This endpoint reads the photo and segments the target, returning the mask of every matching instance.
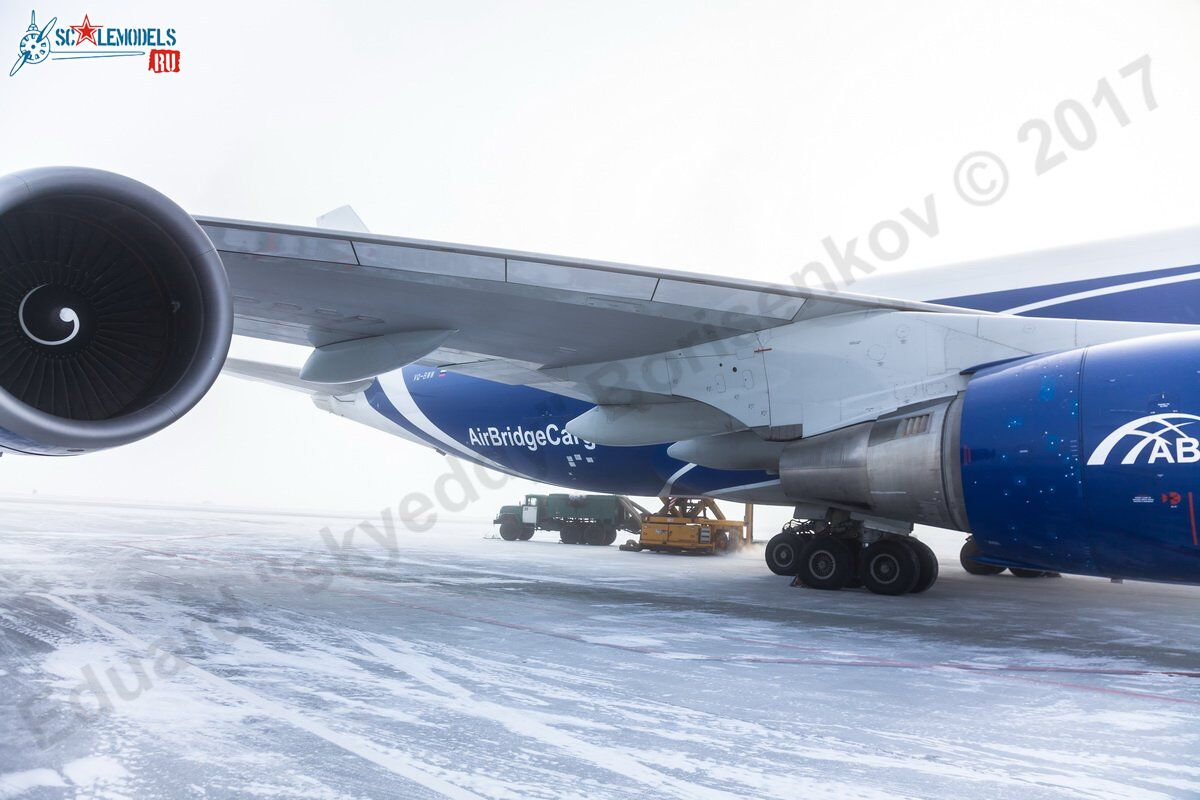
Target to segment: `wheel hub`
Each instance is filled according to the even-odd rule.
[[[829,551],[821,550],[811,555],[809,561],[809,568],[814,577],[821,579],[828,579],[835,573],[836,563],[834,556]]]
[[[888,554],[877,556],[872,562],[871,567],[873,577],[881,584],[891,584],[896,580],[900,572],[899,565],[895,558]]]

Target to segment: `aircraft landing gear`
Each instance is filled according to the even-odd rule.
[[[1041,570],[1010,567],[1009,570],[1014,576],[1024,578],[1056,578],[1061,577],[1061,573]]]
[[[914,549],[920,563],[920,575],[915,585],[910,591],[915,594],[923,593],[935,583],[939,574],[939,567],[936,555],[928,545],[910,536],[906,543]]]
[[[864,584],[871,592],[886,595],[900,595],[913,591],[921,577],[921,563],[916,550],[907,543],[895,540],[881,540],[868,546],[864,552],[861,573]]]
[[[960,552],[960,562],[964,570],[973,575],[996,575],[1002,573],[1006,568],[1001,566],[985,563],[975,560],[980,551],[977,544],[972,537],[968,537]],[[1016,577],[1025,578],[1061,577],[1061,573],[1027,568],[1009,567],[1009,572]]]
[[[765,559],[768,567],[775,575],[795,576],[799,567],[801,553],[813,531],[811,525],[793,520],[786,525],[783,530],[768,541],[765,550]]]
[[[935,583],[939,572],[937,558],[928,546],[908,535],[866,530],[861,522],[844,517],[815,521],[793,521],[768,542],[765,555],[768,566],[774,574],[795,576],[793,585],[825,590],[834,590],[864,586],[874,593],[888,595],[925,592]]]
[[[822,534],[809,537],[809,541],[801,552],[793,585],[804,585],[815,589],[834,590],[846,588],[859,569],[856,556],[857,543],[851,543],[827,534]]]
[[[960,551],[960,563],[966,572],[973,575],[995,575],[1004,571],[1004,567],[993,565],[974,560],[980,553],[979,548],[973,537],[969,536]]]

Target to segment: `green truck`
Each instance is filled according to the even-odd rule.
[[[502,506],[494,521],[502,538],[508,541],[529,540],[537,530],[556,531],[562,542],[569,544],[611,545],[616,540],[618,529],[637,534],[640,530],[641,519],[646,510],[626,497],[611,495],[589,495],[560,493],[545,495],[526,495],[522,504]]]

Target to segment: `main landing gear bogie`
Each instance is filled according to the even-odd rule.
[[[929,546],[910,536],[876,533],[874,540],[864,546],[865,533],[860,524],[849,522],[825,524],[793,522],[768,542],[765,555],[768,566],[775,574],[795,576],[794,584],[822,590],[837,590],[864,586],[875,594],[894,595],[925,592],[934,584],[938,576],[938,560]]]

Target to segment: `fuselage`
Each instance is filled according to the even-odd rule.
[[[771,497],[773,492],[780,502],[787,502],[778,491],[779,477],[763,472],[713,470],[669,457],[666,444],[624,447],[598,445],[575,437],[565,429],[568,422],[594,406],[589,403],[527,386],[513,386],[428,368],[410,367],[378,378],[363,394],[367,403],[376,412],[426,444],[486,466],[543,483],[584,491],[648,496],[679,495],[710,495],[740,499],[746,496]]]

